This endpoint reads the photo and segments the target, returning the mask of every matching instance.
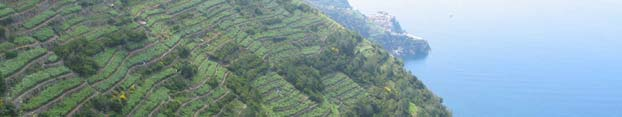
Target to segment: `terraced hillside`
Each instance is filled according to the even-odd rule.
[[[403,69],[403,63],[377,46],[349,31],[299,0],[0,0],[0,67],[1,87],[0,116],[195,116],[351,116],[374,115],[411,116],[451,116],[438,98],[428,91],[420,81]]]

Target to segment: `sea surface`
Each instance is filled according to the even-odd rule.
[[[428,40],[432,48],[431,54],[425,59],[405,59],[406,68],[410,70],[436,94],[444,99],[444,103],[456,117],[622,117],[622,1],[618,0],[349,0],[355,8],[367,13],[382,10],[396,16],[405,30]]]

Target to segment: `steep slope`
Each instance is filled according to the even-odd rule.
[[[2,0],[0,4],[1,35],[0,44],[0,76],[2,80],[0,112],[3,116],[92,116],[99,115],[118,116],[122,115],[133,116],[331,116],[335,115],[352,116],[361,115],[426,116],[451,116],[438,99],[422,83],[403,69],[403,63],[372,43],[347,30],[301,1],[295,0],[72,0]]]
[[[381,45],[394,56],[407,57],[426,57],[431,49],[427,41],[419,37],[413,36],[404,31],[397,20],[392,16],[385,12],[379,12],[376,14],[371,14],[365,15],[357,10],[354,10],[349,4],[347,0],[305,0],[309,3],[323,12],[343,26],[360,34],[364,37],[369,39],[373,42]]]

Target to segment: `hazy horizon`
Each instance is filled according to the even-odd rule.
[[[622,7],[622,1],[607,0],[587,1],[553,0],[542,1],[538,0],[415,0],[386,0],[381,2],[374,0],[350,0],[353,7],[364,12],[385,11],[396,16],[405,30],[428,40],[432,49],[430,56],[422,60],[414,60],[406,59],[406,66],[436,94],[443,98],[444,102],[456,117],[499,116],[503,117],[538,116],[546,117],[555,116],[609,116],[613,117],[622,115],[617,109],[622,107],[622,92],[616,91],[622,88],[622,80],[618,76],[622,71],[621,41],[622,33]]]

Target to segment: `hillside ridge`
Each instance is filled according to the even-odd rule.
[[[349,29],[360,34],[371,41],[380,45],[392,55],[404,58],[409,58],[413,57],[418,58],[424,58],[431,52],[431,48],[427,41],[427,40],[409,33],[403,30],[396,17],[391,15],[387,12],[383,11],[379,11],[365,14],[353,8],[348,2],[348,0],[304,0],[321,11],[340,24]]]
[[[132,0],[0,0],[0,64],[1,90],[0,116],[222,116],[451,116],[438,97],[431,93],[419,80],[404,69],[402,61],[390,55],[379,46],[348,30],[301,0],[152,0],[148,1]]]

